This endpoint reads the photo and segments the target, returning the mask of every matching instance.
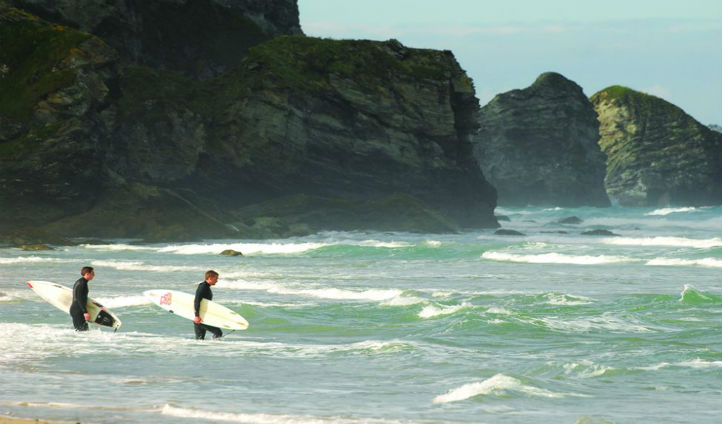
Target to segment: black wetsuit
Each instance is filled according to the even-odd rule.
[[[87,301],[89,289],[88,288],[88,281],[84,278],[79,278],[75,283],[73,287],[73,300],[69,312],[72,318],[74,327],[76,331],[88,331],[88,325],[83,314],[87,313]]]
[[[212,300],[213,295],[211,290],[211,286],[205,280],[199,284],[195,295],[194,304],[195,316],[199,316],[199,310],[202,299]],[[222,335],[222,330],[219,328],[203,324],[194,324],[194,328],[196,339],[200,339],[202,340],[205,338],[206,330],[213,332],[213,338],[220,338]]]

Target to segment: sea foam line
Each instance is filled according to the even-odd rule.
[[[149,299],[144,296],[139,295],[137,296],[122,296],[106,298],[97,298],[96,300],[103,305],[108,308],[117,308],[134,306],[138,306],[152,303]]]
[[[682,207],[680,208],[665,208],[657,209],[653,211],[645,213],[644,216],[663,216],[668,215],[674,213],[689,212],[693,212],[698,210],[694,207]]]
[[[509,392],[518,392],[529,396],[553,398],[560,398],[570,396],[584,397],[586,395],[558,393],[535,387],[530,385],[526,385],[517,379],[503,374],[497,374],[492,377],[481,382],[472,383],[463,385],[433,399],[433,403],[442,403],[457,402],[478,396],[494,394],[501,394]]]
[[[8,264],[31,263],[49,262],[56,263],[62,263],[75,262],[73,261],[64,259],[33,256],[26,257],[18,257],[4,258],[0,258],[0,264]]]
[[[680,237],[654,237],[638,238],[617,237],[613,238],[605,238],[601,240],[602,243],[612,245],[637,246],[659,246],[682,247],[688,247],[704,249],[718,247],[722,247],[722,238],[698,239],[692,239]]]
[[[441,316],[454,314],[463,308],[471,306],[472,305],[465,303],[461,303],[463,304],[450,306],[439,308],[433,305],[429,305],[423,308],[421,312],[417,315],[421,318],[426,319]]]
[[[552,253],[533,255],[519,255],[515,254],[491,251],[486,251],[481,256],[481,258],[498,261],[544,264],[564,264],[587,265],[609,264],[613,263],[632,262],[637,260],[624,257],[602,255],[598,256],[590,256],[586,255],[580,256],[569,255],[558,253]]]
[[[126,271],[137,271],[160,272],[167,272],[204,271],[205,268],[191,266],[173,265],[150,265],[140,261],[124,261],[102,260],[94,260],[91,264],[97,267],[106,267]]]
[[[402,421],[367,418],[351,418],[280,414],[250,413],[235,413],[210,411],[192,408],[184,408],[166,404],[161,410],[161,414],[175,417],[184,418],[191,418],[218,421],[237,422],[247,424],[317,424],[324,423],[357,424],[363,423],[374,424],[398,424]]]
[[[185,255],[204,254],[216,254],[229,249],[239,251],[245,255],[260,254],[295,254],[318,249],[329,245],[325,243],[313,243],[307,242],[305,243],[243,243],[221,244],[202,244],[174,245],[161,248],[158,251],[162,253],[172,253]]]
[[[660,258],[656,258],[647,262],[646,265],[653,266],[700,266],[718,268],[722,268],[722,260],[714,258],[690,259],[661,258]]]
[[[275,283],[254,283],[240,280],[238,281],[224,281],[217,285],[222,288],[231,288],[245,290],[256,290],[265,291],[272,294],[291,295],[323,299],[334,300],[376,301],[378,302],[391,300],[401,295],[403,291],[399,289],[379,289],[353,290],[333,288],[320,288],[298,289],[289,287]]]
[[[697,358],[692,360],[673,363],[663,362],[658,364],[642,367],[632,368],[635,369],[649,371],[655,371],[663,368],[672,367],[682,367],[699,369],[716,368],[722,368],[722,361],[707,361]]]

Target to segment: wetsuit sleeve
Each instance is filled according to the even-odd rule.
[[[197,289],[196,292],[194,300],[194,310],[195,316],[199,316],[199,311],[201,300],[206,297],[206,289],[207,285],[202,283],[200,284],[199,284]]]
[[[83,279],[79,279],[75,284],[73,290],[73,298],[77,303],[83,313],[87,313],[87,309],[88,289],[87,282]]]

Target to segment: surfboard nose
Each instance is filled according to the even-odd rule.
[[[30,281],[26,281],[26,283],[32,290],[33,286]]]

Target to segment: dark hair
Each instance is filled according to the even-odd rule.
[[[210,277],[218,277],[219,275],[218,273],[212,270],[207,270],[205,274],[205,278],[206,280]]]
[[[86,274],[94,271],[94,268],[89,266],[83,266],[81,270],[81,276],[83,276]]]

